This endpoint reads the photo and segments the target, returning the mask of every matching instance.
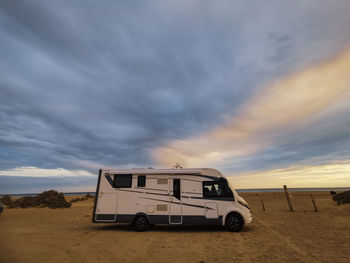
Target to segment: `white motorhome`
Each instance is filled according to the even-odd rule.
[[[96,223],[129,223],[134,225],[137,231],[146,231],[150,225],[157,224],[196,224],[224,225],[231,231],[240,231],[243,225],[251,222],[252,218],[248,204],[237,193],[219,171],[208,168],[188,169],[149,169],[100,170],[98,179],[92,219]]]

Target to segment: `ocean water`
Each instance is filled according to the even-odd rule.
[[[345,191],[349,191],[350,189],[350,187],[323,187],[321,188],[289,188],[287,189],[291,192],[295,192],[320,191],[330,191],[332,190],[337,192],[338,191],[340,192]],[[237,192],[282,192],[285,190],[282,188],[258,188],[254,189],[236,189]]]

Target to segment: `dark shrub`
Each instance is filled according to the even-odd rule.
[[[83,197],[82,196],[81,201],[85,200],[89,200],[87,199],[92,198],[92,194],[91,196],[89,193],[87,194]]]
[[[71,200],[70,203],[76,202],[81,200],[80,199],[80,198],[75,198]]]
[[[344,191],[346,192],[339,193],[335,195],[332,197],[335,202],[336,200],[338,205],[348,203],[350,203],[350,191]]]
[[[11,206],[13,205],[13,201],[9,195],[6,195],[1,198],[0,199],[0,200],[3,204],[7,206]]]
[[[51,190],[50,191],[46,191],[37,196],[41,201],[42,204],[51,208],[67,208],[71,206],[71,204],[65,200],[63,193],[58,193],[57,191]]]
[[[24,208],[38,206],[40,205],[40,203],[35,197],[29,196],[25,196],[27,197],[22,197],[14,201],[14,203],[12,207],[19,207]]]
[[[76,202],[79,201],[84,201],[90,199],[88,198],[93,198],[93,196],[88,193],[89,194],[87,194],[80,198],[78,197],[71,200],[70,203]]]
[[[38,206],[43,207],[47,206],[53,209],[56,208],[67,208],[71,206],[71,204],[66,201],[63,194],[53,190],[49,190],[42,193],[38,195],[33,197],[31,196],[22,197],[13,202],[13,205],[10,207],[22,207],[20,208],[33,207]]]

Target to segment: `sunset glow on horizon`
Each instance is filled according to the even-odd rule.
[[[226,175],[232,184],[236,189],[267,188],[281,188],[285,184],[292,188],[328,188],[349,187],[350,161],[344,161],[344,162],[324,164],[317,166],[292,166],[278,169],[263,171],[255,171],[246,173]]]

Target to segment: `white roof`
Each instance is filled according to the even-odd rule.
[[[143,174],[152,175],[156,174],[163,175],[170,175],[175,174],[179,175],[183,174],[190,175],[188,174],[199,175],[206,175],[218,177],[223,177],[222,174],[218,171],[214,169],[210,168],[190,168],[164,169],[142,168],[133,168],[131,169],[116,169],[106,170],[111,174]]]

